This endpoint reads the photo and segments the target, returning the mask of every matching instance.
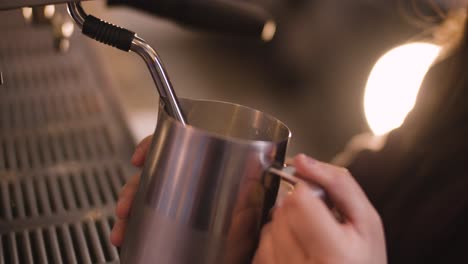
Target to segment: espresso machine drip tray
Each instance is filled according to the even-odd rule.
[[[77,34],[71,41],[71,47],[66,54],[55,50],[50,26],[34,26],[24,23],[20,11],[2,12],[0,19],[0,70],[3,76],[3,82],[0,86],[0,264],[50,263],[76,264],[95,263],[119,263],[118,251],[110,244],[109,233],[114,221],[114,210],[119,190],[129,176],[134,172],[129,162],[134,147],[134,143],[115,97],[110,80],[104,72],[85,38]]]

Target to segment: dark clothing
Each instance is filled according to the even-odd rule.
[[[420,93],[416,107],[407,119],[402,127],[390,134],[384,148],[378,152],[367,151],[360,153],[349,169],[357,179],[382,217],[386,235],[389,263],[468,263],[468,101],[468,80],[468,41],[456,55],[433,67],[427,77]]]

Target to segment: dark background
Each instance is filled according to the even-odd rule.
[[[419,21],[407,1],[368,1],[364,0],[346,1],[331,0],[313,1],[290,0],[286,1],[261,0],[252,2],[269,10],[279,23],[276,38],[270,43],[263,43],[258,40],[203,32],[178,25],[170,21],[127,8],[108,8],[100,1],[85,3],[85,8],[97,16],[135,31],[156,49],[164,61],[176,90],[181,97],[215,99],[244,104],[271,113],[287,124],[294,133],[289,153],[305,152],[321,159],[328,160],[341,150],[352,136],[369,130],[365,120],[362,103],[366,80],[376,60],[389,49],[410,40],[431,24]],[[143,62],[134,54],[126,54],[95,42],[105,64],[119,84],[125,108],[138,139],[153,130],[157,103],[157,93]]]

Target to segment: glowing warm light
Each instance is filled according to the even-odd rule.
[[[24,7],[23,9],[22,7],[22,12],[23,16],[26,20],[26,21],[30,22],[32,20],[32,16],[33,12],[32,8],[28,7]]]
[[[61,26],[61,30],[62,36],[66,38],[70,38],[72,35],[74,31],[74,26],[73,22],[69,21],[65,21]]]
[[[426,43],[411,43],[396,48],[390,51],[380,58],[374,67],[367,82],[364,103],[365,112],[368,123],[375,135],[383,135],[396,128],[400,127],[408,114],[414,106],[419,89],[426,74],[437,57],[441,49],[439,46]]]
[[[55,6],[53,5],[46,5],[44,9],[44,16],[49,19],[53,17],[55,13]]]
[[[271,20],[269,20],[264,26],[261,36],[262,40],[266,42],[267,42],[271,41],[274,37],[275,36],[277,27],[275,22]]]

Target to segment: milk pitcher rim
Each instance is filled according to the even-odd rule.
[[[185,102],[212,103],[218,105],[225,105],[231,107],[235,107],[246,111],[255,112],[262,115],[263,117],[280,125],[281,129],[285,132],[281,132],[281,136],[276,140],[270,139],[272,140],[262,140],[248,139],[240,137],[223,135],[219,133],[213,132],[206,129],[195,126],[189,123],[185,125],[181,123],[172,117],[165,111],[158,111],[158,123],[159,123],[160,119],[160,115],[164,115],[164,122],[170,122],[172,125],[206,135],[207,136],[218,139],[227,141],[238,144],[250,145],[253,144],[275,144],[290,140],[292,136],[291,130],[289,128],[286,124],[274,116],[266,112],[256,109],[252,107],[241,104],[218,100],[197,99],[187,98],[179,98],[182,108],[184,112]],[[158,110],[165,109],[163,105]],[[190,121],[188,116],[187,118],[189,122]],[[158,126],[159,124],[155,124]]]

